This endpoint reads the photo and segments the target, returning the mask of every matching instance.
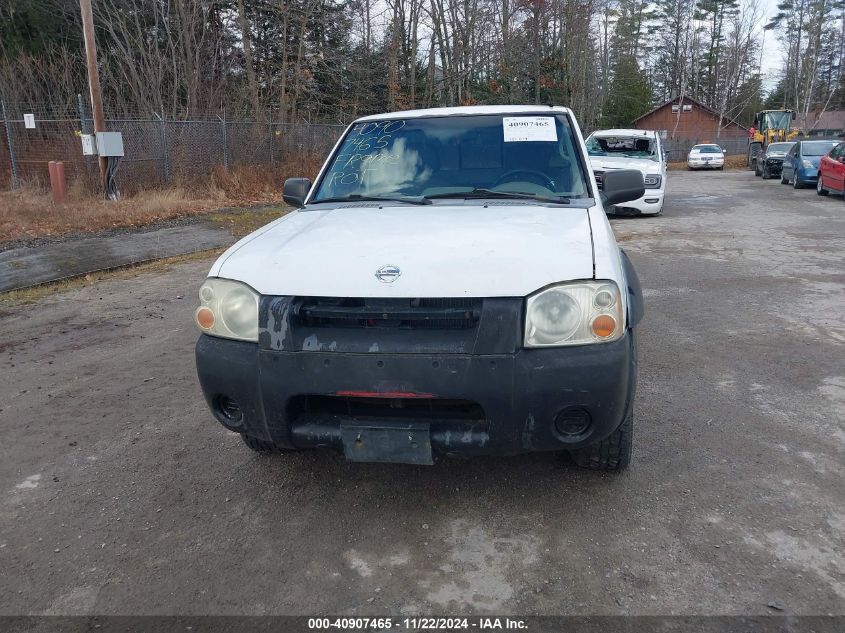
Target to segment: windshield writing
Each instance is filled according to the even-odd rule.
[[[379,197],[422,197],[441,198],[479,190],[489,190],[499,193],[513,192],[548,197],[584,198],[591,195],[575,147],[574,136],[565,116],[525,116],[481,115],[400,119],[356,123],[352,128],[333,157],[311,202],[332,199]]]

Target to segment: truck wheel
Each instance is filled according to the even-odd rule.
[[[288,450],[278,448],[276,445],[270,442],[241,433],[241,438],[246,445],[248,447],[252,450],[259,453],[282,453],[293,452]]]
[[[611,472],[623,471],[631,462],[632,446],[633,422],[633,410],[631,410],[626,418],[617,430],[599,443],[569,452],[576,463],[579,467],[591,470]]]
[[[762,144],[757,142],[753,142],[749,144],[747,152],[747,168],[756,170],[756,165],[758,158],[762,151]]]

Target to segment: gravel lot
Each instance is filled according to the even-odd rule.
[[[193,367],[195,293],[211,262],[190,262],[163,274],[109,280],[0,312],[0,614],[368,614],[510,612],[525,614],[772,614],[771,603],[794,614],[845,614],[845,202],[755,179],[750,172],[672,173],[664,217],[613,220],[618,237],[637,267],[646,293],[647,314],[640,331],[641,368],[633,467],[619,477],[582,472],[549,455],[439,463],[433,467],[352,464],[325,453],[272,457],[255,455],[213,421],[201,397]]]

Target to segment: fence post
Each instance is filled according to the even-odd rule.
[[[170,180],[170,170],[168,144],[167,133],[167,126],[166,115],[162,109],[162,114],[154,113],[159,120],[160,124],[160,142],[162,150],[162,166],[164,182],[169,184]]]
[[[229,168],[229,154],[228,139],[226,119],[225,109],[223,112],[223,116],[217,118],[220,118],[222,125],[223,155],[224,167],[227,171]]]
[[[0,100],[0,107],[2,111],[5,129],[6,133],[8,150],[10,159],[11,169],[11,184],[12,188],[16,188],[18,186],[19,182],[16,159],[14,152],[14,144],[12,134],[11,122],[8,118],[5,105],[5,101]]]
[[[78,92],[77,97],[77,103],[80,121],[80,131],[83,135],[91,133],[85,115],[84,102],[82,94]],[[90,156],[82,155],[82,162],[85,168],[89,180],[92,180],[92,161]],[[80,147],[80,152],[82,151]]]
[[[83,98],[81,93],[78,93],[77,98],[77,102],[79,114],[80,122],[80,130],[82,134],[88,134],[88,128],[85,117],[84,104]]]
[[[273,124],[271,121],[269,124],[269,160],[271,168],[272,169],[274,165],[274,131]]]

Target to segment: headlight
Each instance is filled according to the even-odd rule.
[[[614,341],[620,338],[624,331],[624,315],[619,287],[612,281],[597,281],[565,284],[545,289],[527,298],[524,343],[525,347],[567,346]]]
[[[808,160],[804,159],[806,160],[802,160],[802,167],[805,168],[814,168],[814,166],[812,162]]]
[[[195,313],[195,320],[201,331],[215,336],[250,341],[258,341],[258,305],[259,295],[247,285],[236,281],[219,278],[208,278],[201,287],[199,292],[200,304]]]
[[[662,179],[662,176],[657,174],[649,174],[644,176],[644,184],[645,188],[650,188],[655,189],[660,187]]]

